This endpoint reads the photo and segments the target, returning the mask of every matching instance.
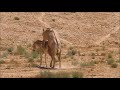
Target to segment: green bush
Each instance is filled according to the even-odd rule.
[[[13,47],[11,47],[6,50],[10,53],[14,52],[13,51]]]
[[[35,59],[36,57],[37,59],[39,55],[38,52],[34,51],[31,53],[31,57]]]
[[[20,44],[18,47],[17,45],[17,53],[20,55],[25,55],[26,53],[25,47],[24,49]]]

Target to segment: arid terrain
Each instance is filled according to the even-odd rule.
[[[62,78],[66,77],[79,78],[120,78],[120,12],[0,12],[0,78],[44,78],[55,77]],[[32,52],[32,45],[34,41],[38,40],[42,40],[42,34],[43,28],[48,28],[46,27],[50,27],[58,32],[60,36],[60,38],[62,45],[62,66],[60,69],[58,63],[56,63],[56,65],[55,69],[53,69],[49,68],[50,62],[51,59],[49,55],[47,55],[47,62],[48,68],[41,68],[39,67],[40,61],[39,57],[40,58],[38,54]],[[43,61],[43,66],[45,65]],[[44,58],[43,56],[43,60],[44,62]]]

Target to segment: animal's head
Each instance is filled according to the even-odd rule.
[[[32,48],[33,46],[33,50],[31,51],[36,51],[40,49],[42,46],[42,41],[40,40],[38,40],[34,42]]]
[[[42,35],[44,40],[48,40],[48,35],[53,31],[52,28],[45,28],[44,30],[43,28],[43,32]]]

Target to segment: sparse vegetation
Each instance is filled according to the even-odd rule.
[[[115,62],[120,63],[120,59],[119,59]]]
[[[99,62],[95,61],[91,61],[89,62],[81,63],[80,65],[81,67],[85,67],[88,66],[86,67],[93,66]]]
[[[38,52],[34,51],[31,53],[31,56],[33,59],[38,58],[39,55]]]
[[[72,56],[76,54],[78,52],[72,47],[71,46],[68,50],[67,54],[68,56]]]
[[[38,78],[83,78],[83,73],[79,72],[59,72],[55,73],[48,71],[44,71],[40,73],[40,75],[35,76]]]
[[[18,17],[14,17],[14,20],[20,20],[20,18]]]
[[[17,47],[17,53],[20,55],[25,55],[26,51],[25,48],[24,48],[20,45],[18,46]]]
[[[110,58],[112,58],[112,56],[109,52],[108,56],[108,60]]]
[[[33,63],[29,66],[34,67],[38,67],[38,65],[34,63]]]
[[[95,56],[92,56],[92,59],[95,59]]]
[[[100,49],[96,49],[96,52],[100,51],[98,50]]]
[[[111,64],[112,69],[113,68],[117,68],[118,64],[116,63],[112,63],[114,64]]]
[[[29,57],[28,60],[28,62],[32,63],[33,61],[34,63],[34,59],[31,57]]]
[[[8,54],[8,52],[4,52],[1,56],[1,58],[6,58]]]
[[[55,22],[55,19],[52,19],[53,22]]]
[[[95,60],[95,53],[92,52],[91,55],[93,60],[94,58]]]
[[[92,51],[91,56],[95,56],[95,52],[94,54]]]
[[[27,47],[31,47],[32,46],[30,42],[27,46]]]
[[[64,59],[69,58],[67,57],[69,56],[65,55],[61,58]]]
[[[72,78],[83,78],[83,73],[79,72],[72,72]]]
[[[10,53],[14,52],[13,51],[13,47],[11,47],[6,50]]]
[[[34,58],[35,59],[39,57],[39,54],[35,51],[30,52],[32,53],[25,52],[24,56],[27,60],[28,58],[28,62],[34,62]]]
[[[0,64],[4,64],[6,62],[4,60],[0,59]]]
[[[118,42],[113,42],[117,45],[120,43]]]
[[[111,58],[107,60],[107,63],[110,65],[114,63],[115,62],[113,58]]]
[[[105,56],[106,54],[105,53],[101,53],[101,56]]]
[[[83,13],[77,12],[78,13],[70,12],[54,12],[56,13],[49,12],[33,13],[35,12],[29,13],[31,12],[27,13],[23,12],[22,13],[16,12],[1,12],[0,17],[1,30],[0,41],[0,77],[5,78],[12,78],[16,77],[20,78],[24,78],[34,77],[37,73],[39,77],[41,77],[40,73],[39,72],[43,71],[44,74],[41,76],[47,78],[49,77],[58,78],[66,77],[75,78],[83,77],[83,73],[84,74],[86,78],[111,78],[113,77],[118,78],[120,77],[119,73],[120,67],[120,58],[119,60],[120,51],[119,46],[120,48],[119,35],[119,15],[120,13],[106,12],[90,12],[86,13],[82,12]],[[51,58],[47,53],[47,63],[49,68],[40,68],[40,56],[36,52],[32,52],[32,48],[34,41],[39,40],[43,40],[42,29],[47,30],[45,29],[50,28],[46,26],[50,26],[52,30],[56,29],[54,30],[60,35],[54,37],[58,37],[60,36],[61,45],[62,49],[61,58],[61,69],[57,69],[59,68],[59,61],[57,57],[55,69],[49,69]],[[45,58],[43,54],[43,62],[42,66],[45,66]],[[15,65],[19,65],[19,67],[15,67]],[[45,74],[44,71],[48,71],[47,70],[49,71]],[[23,49],[18,50],[19,47]],[[18,47],[17,49],[17,45],[21,45]],[[93,52],[94,54],[91,53]]]
[[[71,64],[75,66],[79,64],[78,60],[72,60]]]

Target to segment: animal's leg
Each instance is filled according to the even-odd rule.
[[[59,64],[59,68],[61,68],[61,55],[59,53],[57,56]]]
[[[45,62],[47,68],[46,56],[46,52],[45,54]]]
[[[42,64],[42,55],[40,53],[40,68]]]
[[[52,60],[53,64],[52,62],[52,68],[56,67],[55,66],[55,57],[53,57],[53,62]]]
[[[58,59],[59,61],[59,68],[61,68],[61,53],[60,51]]]
[[[53,58],[50,63],[50,67],[52,67]]]

